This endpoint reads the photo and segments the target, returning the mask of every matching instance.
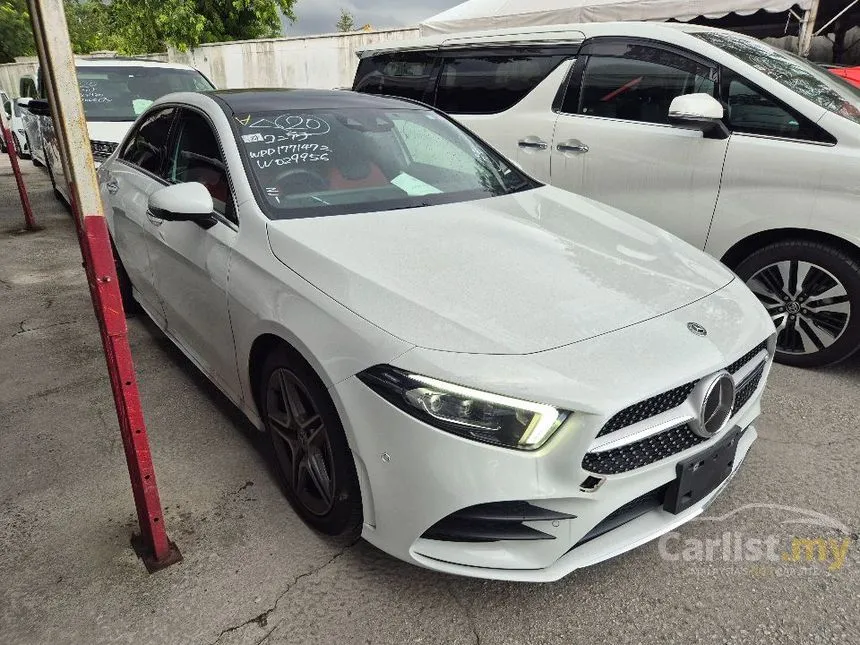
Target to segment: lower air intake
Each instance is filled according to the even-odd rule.
[[[523,501],[489,503],[472,506],[456,512],[439,521],[423,534],[422,538],[443,541],[468,542],[490,542],[502,540],[538,540],[555,539],[552,535],[523,524],[523,522],[555,521],[574,519],[576,516],[545,509]]]

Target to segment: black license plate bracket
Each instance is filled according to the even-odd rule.
[[[681,513],[700,501],[716,489],[731,474],[734,464],[738,442],[743,432],[740,428],[735,428],[718,443],[710,448],[676,465],[677,476],[667,489],[663,509],[674,514]]]

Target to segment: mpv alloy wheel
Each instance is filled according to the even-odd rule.
[[[787,364],[812,367],[835,363],[853,354],[860,345],[858,336],[860,317],[860,268],[852,258],[838,250],[815,243],[798,241],[772,245],[752,255],[738,267],[738,273],[767,309],[777,329],[777,360]]]

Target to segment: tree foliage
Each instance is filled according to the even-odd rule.
[[[0,63],[12,62],[16,56],[34,55],[35,49],[26,0],[0,0]]]
[[[202,43],[274,37],[281,35],[281,13],[291,22],[295,20],[293,9],[296,0],[116,0],[106,3],[101,0],[64,0],[69,31],[74,51],[80,54],[101,50],[113,50],[126,55],[163,52],[170,46],[185,51]],[[9,62],[16,56],[33,55],[34,47],[26,0],[0,0],[0,62]]]
[[[336,24],[336,28],[338,32],[347,32],[356,30],[356,26],[354,18],[346,9],[342,8],[340,12],[340,16]]]

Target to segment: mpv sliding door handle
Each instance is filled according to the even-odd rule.
[[[546,142],[535,136],[530,136],[518,141],[518,146],[523,149],[544,150],[548,149],[548,144]]]
[[[556,147],[558,151],[581,154],[589,152],[589,147],[578,140],[574,139],[559,143]]]

